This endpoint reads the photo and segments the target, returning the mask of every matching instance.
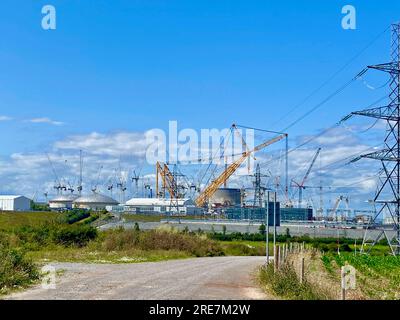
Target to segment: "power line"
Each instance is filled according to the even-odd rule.
[[[292,109],[279,119],[278,120],[272,127],[273,127],[284,120],[285,119],[296,110],[322,89],[330,82],[339,74],[344,70],[355,60],[360,56],[370,47],[384,34],[390,29],[389,25],[385,30],[380,33],[359,52],[355,55],[337,71],[318,87],[314,90],[299,103],[292,108]]]

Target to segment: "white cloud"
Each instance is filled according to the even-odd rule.
[[[14,119],[10,117],[9,116],[1,115],[0,115],[0,121],[9,121]]]
[[[26,121],[29,122],[34,123],[38,123],[49,124],[59,126],[64,124],[63,122],[59,121],[55,121],[47,117],[41,117],[39,118],[33,118]]]
[[[56,149],[75,150],[81,149],[95,155],[105,155],[117,157],[127,155],[131,155],[140,157],[145,155],[147,145],[146,138],[144,133],[127,132],[123,132],[108,134],[103,134],[94,132],[87,135],[80,135],[69,137],[61,141],[56,142],[54,146]]]

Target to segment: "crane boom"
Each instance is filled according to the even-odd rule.
[[[177,193],[176,195],[177,189],[177,185],[174,176],[169,169],[169,168],[165,163],[164,166],[164,172],[166,185],[170,194],[170,197],[173,198],[177,198]]]
[[[278,136],[266,141],[261,144],[257,146],[252,150],[248,150],[243,152],[240,158],[239,158],[231,164],[222,172],[220,176],[204,189],[203,192],[199,195],[195,201],[196,205],[200,207],[204,206],[206,202],[217,190],[223,183],[227,181],[246,159],[248,157],[253,153],[262,149],[272,144],[281,140],[287,136],[287,134],[282,134]]]
[[[299,195],[298,202],[298,208],[301,208],[303,195],[302,194],[305,187],[304,185],[309,176],[314,165],[319,154],[320,154],[321,148],[318,148],[309,166],[307,171],[302,180],[301,183],[299,183],[293,180],[292,181],[299,189],[298,197]]]
[[[303,186],[307,179],[314,165],[319,154],[321,150],[321,148],[318,148],[317,152],[316,152],[308,169],[300,185]]]
[[[165,163],[162,167],[158,161],[156,164],[156,192],[157,196],[159,196],[158,185],[159,185],[158,180],[159,175],[161,176],[163,192],[163,196],[165,197],[165,188],[166,190],[167,188],[171,198],[176,198],[177,196],[176,191],[175,193],[176,187],[176,183],[173,175],[166,164]]]

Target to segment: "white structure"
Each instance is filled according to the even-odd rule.
[[[28,198],[24,196],[18,195],[0,195],[0,211],[27,211],[31,210],[31,200]]]
[[[115,200],[110,197],[97,193],[92,193],[92,194],[80,197],[75,200],[74,199],[73,206],[76,208],[86,209],[97,210],[102,210],[109,206],[115,206],[119,204],[118,201]]]
[[[126,204],[124,207],[124,211],[132,213],[143,214],[149,213],[150,214],[160,214],[171,213],[175,214],[188,215],[201,214],[202,210],[196,207],[194,201],[191,199],[176,199],[150,198],[132,198],[126,202]]]
[[[72,209],[74,200],[75,200],[79,197],[78,195],[70,194],[66,194],[64,195],[59,195],[49,201],[49,205],[50,209],[57,210],[65,210]]]

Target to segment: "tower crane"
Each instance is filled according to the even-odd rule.
[[[292,179],[292,181],[299,190],[298,197],[299,195],[298,204],[298,208],[301,208],[302,202],[302,198],[303,190],[306,188],[305,185],[304,185],[308,178],[310,173],[321,150],[321,148],[318,148],[313,158],[307,171],[305,175],[300,183],[297,182]]]
[[[273,138],[262,143],[251,150],[245,149],[240,157],[229,165],[215,180],[204,189],[196,199],[195,202],[197,206],[202,207],[204,206],[210,197],[212,197],[219,187],[225,183],[240,166],[246,159],[254,153],[266,147],[287,137],[287,134],[281,134]]]

